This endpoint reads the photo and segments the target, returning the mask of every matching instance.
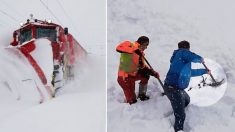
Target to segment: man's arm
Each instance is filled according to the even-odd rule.
[[[192,69],[191,72],[191,76],[193,77],[200,76],[204,74],[207,74],[208,72],[208,70],[206,69]]]
[[[203,58],[200,56],[190,51],[186,50],[184,50],[183,55],[183,59],[187,61],[187,62],[202,63],[203,62]]]

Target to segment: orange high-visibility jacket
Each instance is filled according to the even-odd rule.
[[[118,76],[124,77],[128,77],[128,75],[135,76],[137,72],[139,67],[140,67],[139,63],[139,59],[142,59],[142,62],[144,62],[143,59],[145,58],[138,58],[141,57],[134,52],[134,51],[138,49],[139,45],[139,43],[135,42],[133,43],[129,41],[125,41],[121,43],[116,47],[116,50],[121,53],[119,69],[118,74]]]

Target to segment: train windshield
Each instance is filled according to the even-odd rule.
[[[49,28],[41,27],[37,27],[36,30],[36,38],[43,38],[44,37],[49,39],[50,41],[55,42],[56,40],[56,35],[57,37],[56,33],[56,29],[54,28]]]
[[[31,29],[27,29],[20,31],[20,35],[19,38],[21,44],[32,39],[32,33]]]

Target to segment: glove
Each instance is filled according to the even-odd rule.
[[[159,73],[153,70],[151,70],[152,74],[150,74],[156,78],[160,78],[160,77]]]
[[[147,67],[143,67],[143,68],[138,69],[138,74],[139,74],[145,78],[149,78],[150,74],[151,76],[151,72]]]
[[[142,56],[142,52],[138,49],[134,51],[137,55]]]

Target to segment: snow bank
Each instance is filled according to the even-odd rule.
[[[205,58],[204,60],[207,67],[210,68],[212,76],[217,79],[214,81],[218,82],[222,81],[221,85],[212,87],[210,86],[202,86],[204,85],[202,81],[203,81],[204,78],[205,85],[214,83],[213,82],[213,81],[209,74],[206,74],[202,76],[196,77],[191,78],[191,80],[189,86],[185,90],[189,95],[191,98],[191,104],[193,104],[199,106],[209,106],[214,104],[218,102],[224,95],[227,88],[227,78],[223,68],[217,63],[211,59]],[[192,69],[195,69],[204,68],[201,63],[192,63]]]
[[[1,71],[1,95],[0,100],[1,106],[0,114],[1,118],[0,123],[0,131],[10,132],[21,131],[29,132],[33,131],[38,132],[44,131],[47,132],[54,131],[63,132],[68,131],[73,132],[77,132],[78,130],[90,132],[96,131],[99,132],[105,132],[105,107],[106,109],[105,100],[105,77],[102,75],[105,74],[105,62],[104,57],[91,56],[86,62],[80,62],[79,68],[76,69],[76,78],[71,82],[67,84],[61,89],[59,94],[53,99],[39,105],[37,91],[33,88],[35,84],[28,80],[27,86],[23,80],[28,75],[38,76],[35,72],[29,73],[31,65],[27,64],[27,60],[23,61],[19,59],[13,58],[6,56],[7,52],[3,50],[2,55],[5,60],[0,62],[8,65],[1,67],[7,69],[6,71]],[[10,71],[11,75],[7,75],[7,78],[4,79],[4,74],[6,75]],[[13,62],[17,65],[12,65]]]
[[[205,1],[201,0],[186,1],[188,0],[175,1],[167,0],[163,1],[159,0],[145,0],[147,1],[136,0],[135,2],[122,0],[116,1],[108,1],[108,42],[107,46],[108,64],[108,88],[107,92],[108,110],[108,132],[115,132],[121,131],[126,132],[140,132],[144,131],[153,132],[174,132],[171,124],[174,120],[174,116],[163,117],[171,111],[170,103],[166,97],[160,97],[160,91],[161,87],[155,78],[151,78],[149,82],[147,95],[149,93],[151,100],[144,102],[138,101],[137,104],[130,106],[124,103],[124,95],[122,90],[116,81],[119,58],[119,54],[114,50],[117,44],[125,40],[136,41],[139,36],[145,35],[150,38],[150,44],[146,50],[146,57],[155,70],[159,71],[162,80],[164,80],[169,67],[169,61],[174,49],[177,49],[177,42],[184,40],[188,40],[191,44],[191,50],[206,58],[210,58],[220,64],[225,71],[228,81],[228,87],[222,99],[214,105],[206,107],[199,107],[191,104],[186,111],[185,132],[205,132],[214,131],[218,132],[225,131],[235,131],[234,122],[235,121],[234,114],[235,98],[234,94],[235,78],[235,72],[234,67],[235,61],[234,57],[235,53],[233,33],[235,34],[234,26],[235,18],[232,16],[234,1],[228,0],[229,1],[209,0]],[[137,87],[136,94],[138,89]]]
[[[41,131],[57,131],[61,132],[74,131],[82,131],[91,132],[96,131],[101,132],[105,132],[105,46],[105,29],[106,25],[105,18],[105,0],[99,1],[94,1],[90,0],[84,1],[68,0],[48,1],[42,0],[53,13],[53,15],[44,7],[40,1],[33,1],[28,0],[16,1],[6,1],[2,0],[0,5],[1,11],[0,15],[1,17],[0,26],[1,30],[0,35],[0,52],[0,63],[1,67],[0,72],[0,131],[8,132],[23,131],[34,132]],[[71,83],[67,84],[65,89],[61,91],[60,96],[41,105],[38,104],[39,98],[38,92],[35,88],[35,83],[41,87],[40,80],[32,67],[22,55],[18,56],[18,52],[11,49],[10,53],[2,49],[9,45],[12,39],[12,35],[13,31],[19,28],[21,22],[26,22],[30,14],[33,14],[35,18],[42,20],[49,19],[56,23],[69,28],[69,32],[73,35],[86,50],[93,55],[98,57],[94,57],[94,63],[84,64],[84,70],[77,71],[77,78]],[[51,76],[51,62],[46,62],[43,60],[37,59],[42,62],[47,78]],[[52,58],[44,54],[40,54],[37,58],[44,57]],[[41,47],[46,50],[50,49],[47,47]],[[83,15],[85,11],[87,15]],[[17,55],[13,55],[15,51]],[[95,60],[99,60],[96,64]],[[93,68],[91,71],[89,67]]]
[[[11,132],[21,131],[28,132],[49,132],[53,131],[60,132],[75,132],[79,131],[94,132],[94,131],[99,132],[105,132],[104,122],[105,124],[104,111],[105,106],[103,98],[101,94],[93,93],[82,93],[78,94],[74,93],[76,94],[64,95],[57,98],[42,104],[23,111],[14,116],[10,116],[5,120],[0,123],[0,131]],[[99,106],[94,109],[94,105],[96,105],[99,104]]]
[[[35,50],[32,51],[32,53],[30,53],[40,67],[44,73],[47,80],[47,85],[50,86],[52,85],[50,84],[52,80],[53,66],[53,56],[51,44],[51,43],[52,42],[47,39],[37,39],[39,40],[35,40],[35,42],[34,42],[36,47]]]

